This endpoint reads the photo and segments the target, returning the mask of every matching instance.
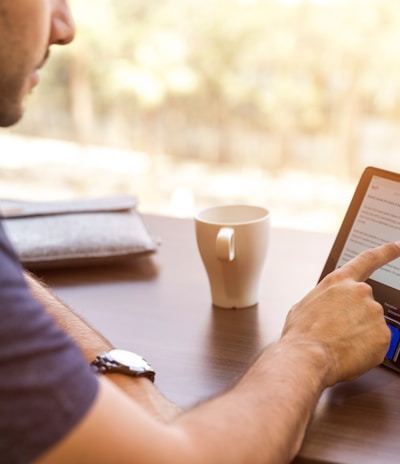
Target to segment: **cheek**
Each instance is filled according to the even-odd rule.
[[[16,7],[14,11],[14,16],[11,23],[15,26],[14,33],[15,41],[25,56],[27,62],[31,59],[34,65],[37,65],[42,59],[49,45],[49,41],[51,18],[51,13],[50,4],[52,0],[13,0],[20,4],[20,8]]]

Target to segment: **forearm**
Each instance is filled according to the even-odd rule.
[[[97,355],[113,348],[113,345],[101,334],[92,327],[80,316],[67,306],[48,288],[34,277],[26,273],[27,280],[32,292],[33,296],[42,303],[48,313],[54,320],[59,327],[67,333],[76,343],[89,363],[94,360]]]
[[[67,306],[54,294],[47,287],[41,283],[33,276],[26,274],[27,280],[32,292],[33,296],[43,304],[46,310],[54,320],[56,324],[72,338],[80,349],[88,362],[94,360],[98,354],[108,351],[114,347],[104,336],[92,327],[82,318]],[[120,374],[112,374],[107,375],[113,383],[155,415],[164,420],[169,420],[175,417],[180,411],[178,407],[167,400],[162,396],[154,385],[146,378],[135,378]]]
[[[269,463],[277,464],[290,462],[297,453],[302,442],[307,425],[325,384],[325,375],[327,370],[324,352],[317,346],[296,346],[283,340],[266,350],[239,383],[228,392],[180,417],[176,422],[197,439],[193,446],[205,453],[200,462],[215,462],[232,464],[247,462],[264,464]]]
[[[299,449],[305,430],[322,389],[325,370],[321,352],[316,352],[308,346],[298,348],[291,342],[287,344],[284,339],[275,345],[268,348],[235,387],[221,396],[208,402],[177,418],[176,426],[184,426],[184,430],[198,441],[196,445],[206,453],[203,462],[217,462],[219,453],[227,455],[226,462],[231,464],[245,462],[250,455],[255,454],[251,462],[274,463],[289,462]],[[35,297],[42,302],[57,324],[73,338],[89,362],[97,355],[112,348],[112,344],[84,321],[34,278],[28,275],[28,281]],[[147,379],[133,379],[124,375],[113,374],[108,376],[114,383],[153,414],[166,420],[174,419],[179,413],[178,408],[165,400]],[[205,447],[201,444],[214,442],[214,446]]]
[[[111,462],[132,462],[132,455],[138,463],[149,464],[156,462],[180,464],[288,464],[298,451],[314,407],[325,384],[324,354],[307,346],[302,348],[293,343],[280,342],[267,349],[240,382],[229,391],[184,413],[168,424],[163,424],[146,415],[137,405],[103,379],[97,403],[82,425],[40,462],[44,463],[95,462],[101,464]],[[95,439],[97,447],[88,447]]]

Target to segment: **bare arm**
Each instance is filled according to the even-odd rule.
[[[326,387],[362,374],[382,361],[389,345],[390,333],[384,320],[382,307],[374,301],[370,287],[363,282],[374,270],[400,256],[400,245],[389,244],[364,253],[327,277],[290,311],[280,341],[265,350],[239,383],[226,393],[179,416],[169,424],[162,424],[138,408],[137,404],[119,392],[104,378],[101,382],[101,391],[97,402],[83,421],[70,435],[46,455],[40,462],[90,462],[105,463],[111,460],[122,463],[136,461],[142,464],[159,463],[189,464],[194,463],[220,464],[261,463],[289,463],[298,451],[307,425],[320,394]],[[87,447],[92,442],[100,443],[97,447]]]
[[[88,363],[94,360],[98,354],[108,351],[114,347],[107,339],[92,327],[82,318],[68,307],[61,301],[43,284],[31,275],[26,272],[26,278],[30,287],[34,297],[40,301],[55,321],[57,325],[70,335],[81,350],[88,362]],[[116,385],[146,408],[153,414],[159,418],[168,421],[182,411],[174,404],[166,400],[152,383],[146,378],[135,378],[120,374],[113,373],[107,375]]]
[[[300,353],[279,343],[265,352],[239,384],[226,393],[183,414],[169,424],[157,422],[111,385],[104,376],[101,380],[101,391],[96,404],[81,424],[60,444],[37,462],[42,464],[53,463],[62,464],[95,462],[101,464],[112,462],[124,463],[139,462],[143,464],[165,463],[172,464],[240,464],[244,463],[261,464],[289,463],[298,450],[308,421],[322,388],[320,373],[323,366],[321,354],[317,354],[312,362],[308,359],[307,351]],[[89,447],[87,443],[98,443],[96,447]]]

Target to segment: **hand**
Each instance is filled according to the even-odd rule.
[[[292,308],[288,315],[281,339],[296,344],[322,348],[329,367],[326,382],[327,386],[358,376],[382,362],[389,347],[390,339],[390,331],[384,319],[382,306],[374,300],[371,287],[364,282],[374,271],[400,256],[400,243],[389,243],[376,248],[367,250],[327,276],[302,300]]]

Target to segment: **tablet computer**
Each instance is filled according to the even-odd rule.
[[[400,173],[392,172],[373,167],[369,167],[363,172],[327,260],[319,280],[366,249],[378,246],[387,242],[400,241]],[[374,297],[383,307],[386,321],[392,333],[391,343],[383,364],[400,372],[400,257],[374,272],[366,282],[372,287]]]

